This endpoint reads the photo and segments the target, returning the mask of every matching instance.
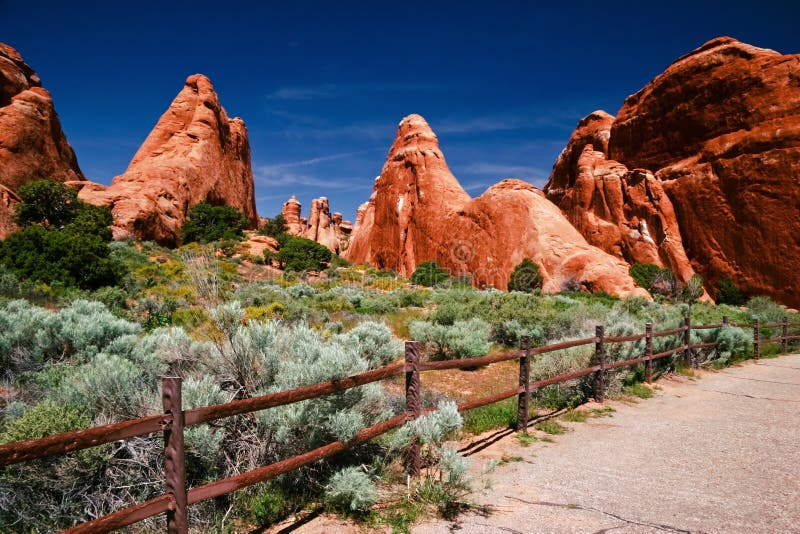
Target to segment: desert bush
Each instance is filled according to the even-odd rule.
[[[295,299],[305,297],[310,297],[316,295],[316,289],[313,287],[303,282],[301,282],[288,288],[287,291],[290,296]]]
[[[41,224],[58,228],[63,226],[73,221],[80,202],[77,197],[77,191],[61,183],[50,180],[38,180],[19,187],[17,193],[21,201],[15,207],[15,222],[21,226],[27,226],[33,224]]]
[[[325,502],[334,509],[347,512],[367,512],[376,501],[378,496],[376,487],[374,483],[361,467],[349,466],[335,473],[325,487]]]
[[[703,294],[704,290],[704,279],[698,274],[694,274],[680,289],[678,297],[679,301],[691,304],[695,303]]]
[[[654,264],[650,264],[634,263],[629,269],[629,274],[639,286],[649,291],[662,269],[658,266]]]
[[[380,367],[393,361],[403,354],[404,346],[402,341],[394,339],[390,330],[385,324],[368,321],[360,323],[348,332],[337,337],[337,341],[355,349],[360,357],[368,361],[372,367]]]
[[[228,205],[215,206],[206,201],[202,201],[191,208],[181,230],[182,243],[209,243],[222,240],[238,241],[242,239],[244,230],[249,224],[246,218],[238,209]]]
[[[744,304],[747,298],[733,280],[729,277],[723,277],[718,283],[715,296],[718,304],[728,304],[734,306],[740,306]]]
[[[326,264],[331,261],[332,252],[323,245],[311,240],[299,237],[290,237],[281,247],[278,253],[277,258],[283,269],[300,272],[305,271],[320,271],[324,269]]]
[[[93,289],[117,284],[125,272],[122,265],[110,257],[109,240],[100,235],[79,231],[69,225],[62,229],[48,228],[38,225],[33,225],[11,235],[0,243],[0,263],[20,278],[42,281],[48,284],[58,284],[86,289]]]
[[[508,291],[531,292],[536,289],[540,289],[543,282],[543,278],[540,272],[539,266],[529,258],[524,258],[514,269],[511,274],[508,284]]]
[[[412,274],[409,281],[413,284],[431,287],[439,285],[449,280],[449,272],[441,267],[436,261],[428,261],[420,264]]]
[[[11,531],[27,532],[36,531],[52,531],[54,526],[65,528],[84,518],[87,501],[91,496],[84,480],[93,478],[102,472],[102,459],[109,446],[105,446],[35,462],[28,462],[10,466],[0,469],[0,524]],[[78,408],[48,401],[44,401],[25,411],[22,416],[11,422],[0,436],[0,444],[39,438],[52,434],[91,427],[91,419]]]
[[[426,348],[432,352],[431,359],[458,359],[475,357],[485,355],[491,347],[489,340],[490,329],[489,324],[478,318],[456,321],[451,325],[444,325],[421,321],[412,321],[409,326],[412,338],[424,344]]]
[[[282,237],[287,233],[288,229],[285,218],[281,213],[272,218],[267,218],[259,230],[259,234],[269,236],[275,238]]]

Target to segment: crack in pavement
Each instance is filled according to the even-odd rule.
[[[732,373],[723,371],[719,371],[720,374],[724,374],[736,379],[745,380],[756,381],[760,382],[769,383],[789,385],[800,386],[800,383],[787,382],[766,380],[762,379],[752,378],[739,376]]]
[[[765,400],[779,402],[789,402],[800,403],[800,399],[784,399],[765,397],[751,395],[747,394],[730,392],[710,389],[698,388],[698,390],[706,392],[710,392],[748,398],[760,400]]]
[[[653,528],[667,532],[673,532],[687,534],[692,534],[691,530],[684,529],[668,525],[637,521],[626,518],[614,513],[602,510],[592,507],[573,504],[566,504],[543,501],[530,501],[506,495],[507,499],[518,501],[526,504],[538,506],[546,506],[569,509],[578,509],[587,511],[591,511],[605,515],[632,525],[643,526]]]
[[[800,371],[800,368],[792,366],[779,365],[762,363],[757,363],[754,365],[760,366],[777,367],[781,368],[797,370]]]

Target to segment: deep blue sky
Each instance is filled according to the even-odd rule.
[[[298,196],[306,212],[313,196],[329,196],[332,209],[352,219],[358,204],[368,199],[401,118],[413,112],[425,116],[438,136],[450,168],[473,197],[503,177],[517,176],[541,187],[577,121],[597,108],[616,113],[625,97],[637,91],[676,58],[716,36],[725,35],[784,53],[800,52],[797,28],[800,10],[790,2],[708,2],[701,6],[670,2],[549,2],[538,8],[535,2],[333,2],[67,2],[59,3],[0,0],[0,40],[17,48],[52,93],[64,129],[88,178],[105,184],[122,171],[189,75],[200,71],[210,77],[229,115],[243,117],[249,129],[259,213],[273,216],[292,192]]]

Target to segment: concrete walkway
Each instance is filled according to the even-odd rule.
[[[473,498],[480,507],[454,521],[433,521],[413,528],[414,533],[444,533],[629,532],[800,532],[800,356],[792,355],[745,364],[715,372],[703,372],[696,380],[680,377],[659,380],[655,397],[637,403],[607,402],[617,410],[609,418],[592,418],[583,423],[568,423],[570,430],[550,444],[538,442],[525,448],[510,435],[471,457],[476,466],[488,458],[506,458],[507,462],[492,473],[493,485]]]

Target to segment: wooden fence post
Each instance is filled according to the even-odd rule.
[[[722,322],[723,326],[729,326],[730,322],[730,320],[729,316],[723,316],[722,318]]]
[[[519,360],[519,384],[523,391],[518,396],[517,430],[527,433],[528,417],[530,390],[530,336],[524,335],[521,339],[521,347],[523,354]]]
[[[684,356],[684,364],[688,367],[695,367],[692,356],[691,349],[689,348],[691,344],[691,320],[690,315],[687,315],[684,320],[684,324],[683,343],[685,345]]]
[[[184,534],[188,533],[187,506],[187,495],[185,477],[184,432],[184,413],[182,409],[182,379],[178,377],[163,377],[162,382],[162,396],[163,408],[169,419],[164,422],[164,439],[165,443],[164,452],[165,486],[166,493],[172,496],[172,505],[167,512],[167,530],[169,534]]]
[[[653,347],[652,343],[653,339],[653,322],[647,322],[645,326],[645,354],[646,358],[645,365],[645,380],[648,384],[652,382],[652,363]]]
[[[754,353],[754,357],[756,360],[760,359],[760,341],[759,324],[759,320],[755,318],[753,326],[754,330],[753,337]]]
[[[597,339],[595,349],[595,355],[596,365],[600,365],[600,369],[595,373],[595,401],[599,403],[604,403],[605,383],[605,349],[604,344],[605,340],[604,325],[597,325],[595,335]]]
[[[405,346],[405,371],[406,379],[405,384],[407,421],[416,420],[421,414],[421,388],[418,343],[415,341],[406,341]],[[418,438],[413,437],[409,445],[407,453],[407,470],[410,475],[417,478],[421,472],[421,448]]]
[[[788,327],[789,329],[788,320],[788,316],[784,316],[782,323],[782,327],[781,352],[786,354],[788,351]]]

